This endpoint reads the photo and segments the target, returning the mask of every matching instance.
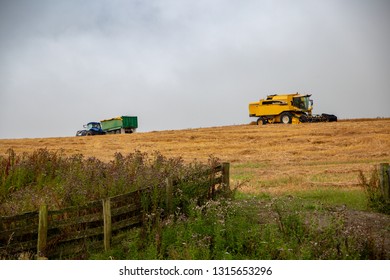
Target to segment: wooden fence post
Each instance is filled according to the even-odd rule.
[[[103,199],[103,211],[104,231],[104,245],[105,251],[108,251],[110,249],[111,237],[112,233],[111,216],[111,209],[110,198],[106,198],[108,199]]]
[[[381,163],[379,172],[380,174],[380,181],[381,191],[386,201],[390,200],[390,183],[389,185],[390,177],[390,168],[389,163]]]
[[[222,164],[222,185],[224,193],[228,193],[226,192],[230,190],[230,163],[225,162],[223,163]]]
[[[389,203],[390,201],[390,165],[388,165],[387,172],[387,199]]]
[[[47,205],[42,205],[40,206],[39,215],[38,233],[37,250],[37,257],[39,258],[44,256],[45,248],[46,250],[47,241],[48,221],[48,210]]]
[[[168,214],[172,214],[173,208],[173,182],[171,178],[167,178],[166,181],[166,205],[167,209],[166,210]]]
[[[390,203],[390,165],[388,165],[387,172],[387,199]]]
[[[216,181],[215,183],[216,172],[217,174],[216,168],[213,168],[209,175],[210,185],[208,196],[209,199],[214,199],[215,197]],[[221,169],[222,171],[222,166]],[[222,181],[221,182],[222,184]]]

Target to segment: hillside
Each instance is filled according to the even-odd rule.
[[[270,192],[274,193],[322,187],[334,187],[346,189],[357,187],[357,175],[359,170],[369,171],[378,163],[390,161],[390,119],[371,119],[362,120],[341,121],[334,123],[311,123],[295,125],[267,125],[263,126],[249,125],[242,125],[169,131],[160,131],[119,135],[111,135],[87,137],[73,137],[0,140],[0,153],[4,155],[9,148],[14,149],[17,153],[28,152],[41,148],[45,148],[49,150],[61,150],[65,155],[76,154],[83,154],[87,157],[93,156],[108,162],[116,152],[126,154],[136,150],[151,153],[156,150],[168,157],[181,157],[186,161],[198,160],[205,161],[212,155],[224,161],[231,162],[232,180],[236,182],[242,182],[242,189],[247,192]]]
[[[232,187],[239,187],[240,192],[236,194],[234,203],[220,204],[214,205],[224,205],[235,213],[230,207],[234,207],[241,216],[237,216],[236,220],[241,226],[243,219],[250,217],[248,224],[255,227],[261,225],[254,230],[240,229],[231,225],[233,237],[239,230],[243,233],[254,232],[261,233],[264,226],[273,228],[283,237],[278,241],[287,246],[296,246],[297,252],[307,252],[307,245],[314,258],[349,258],[351,253],[352,258],[365,259],[389,259],[390,245],[389,233],[390,225],[390,218],[388,214],[379,213],[368,206],[368,200],[359,180],[359,171],[363,171],[368,179],[372,171],[380,162],[390,162],[390,119],[340,121],[336,123],[310,123],[295,125],[243,125],[116,135],[81,137],[0,140],[0,154],[5,156],[11,147],[16,153],[28,153],[41,148],[59,152],[65,155],[82,154],[86,157],[94,156],[104,161],[112,160],[115,153],[127,154],[137,150],[151,154],[156,150],[167,157],[182,157],[187,163],[196,160],[206,162],[212,156],[231,163],[230,179]],[[54,205],[61,203],[63,199],[44,189],[27,186],[26,191],[16,191],[4,200],[3,206],[15,211],[14,205],[23,208],[26,202],[30,205],[40,205],[41,200],[54,201]],[[79,190],[83,193],[94,193],[101,181],[89,183],[92,188],[85,192],[87,184],[76,176],[77,182],[73,185],[71,179],[68,190]],[[259,250],[265,252],[278,252],[270,258],[300,258],[307,255],[279,256],[280,247]],[[165,236],[177,236],[171,234],[184,228],[178,223],[163,228],[169,232]],[[298,236],[298,243],[290,243],[295,235],[284,229],[289,224],[292,230],[302,230]],[[91,161],[85,161],[90,169],[98,172]],[[217,216],[214,209],[210,214],[215,220]],[[197,236],[197,234],[182,234],[178,236]],[[256,246],[261,246],[267,242],[255,242]],[[117,249],[122,257],[123,246]],[[161,178],[154,172],[152,178]],[[178,243],[192,242],[190,239]],[[258,236],[256,240],[267,236]]]

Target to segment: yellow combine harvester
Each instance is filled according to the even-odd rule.
[[[314,115],[312,114],[313,102],[310,98],[311,95],[295,93],[294,94],[272,95],[268,95],[266,99],[262,99],[257,102],[251,102],[249,105],[249,117],[257,117],[257,124],[278,123],[282,123],[287,124],[291,123],[312,122],[328,122],[337,121],[337,116],[328,114]]]

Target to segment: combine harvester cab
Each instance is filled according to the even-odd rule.
[[[262,99],[257,102],[251,102],[249,105],[249,117],[257,117],[257,124],[278,123],[290,124],[293,123],[318,122],[328,122],[337,121],[337,116],[329,114],[314,115],[312,114],[313,102],[310,98],[311,95],[295,93],[294,94],[272,95],[268,95],[266,99]]]

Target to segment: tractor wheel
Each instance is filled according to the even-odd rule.
[[[285,124],[291,124],[292,122],[292,117],[291,113],[287,112],[283,113],[282,113],[280,117],[281,122]]]

